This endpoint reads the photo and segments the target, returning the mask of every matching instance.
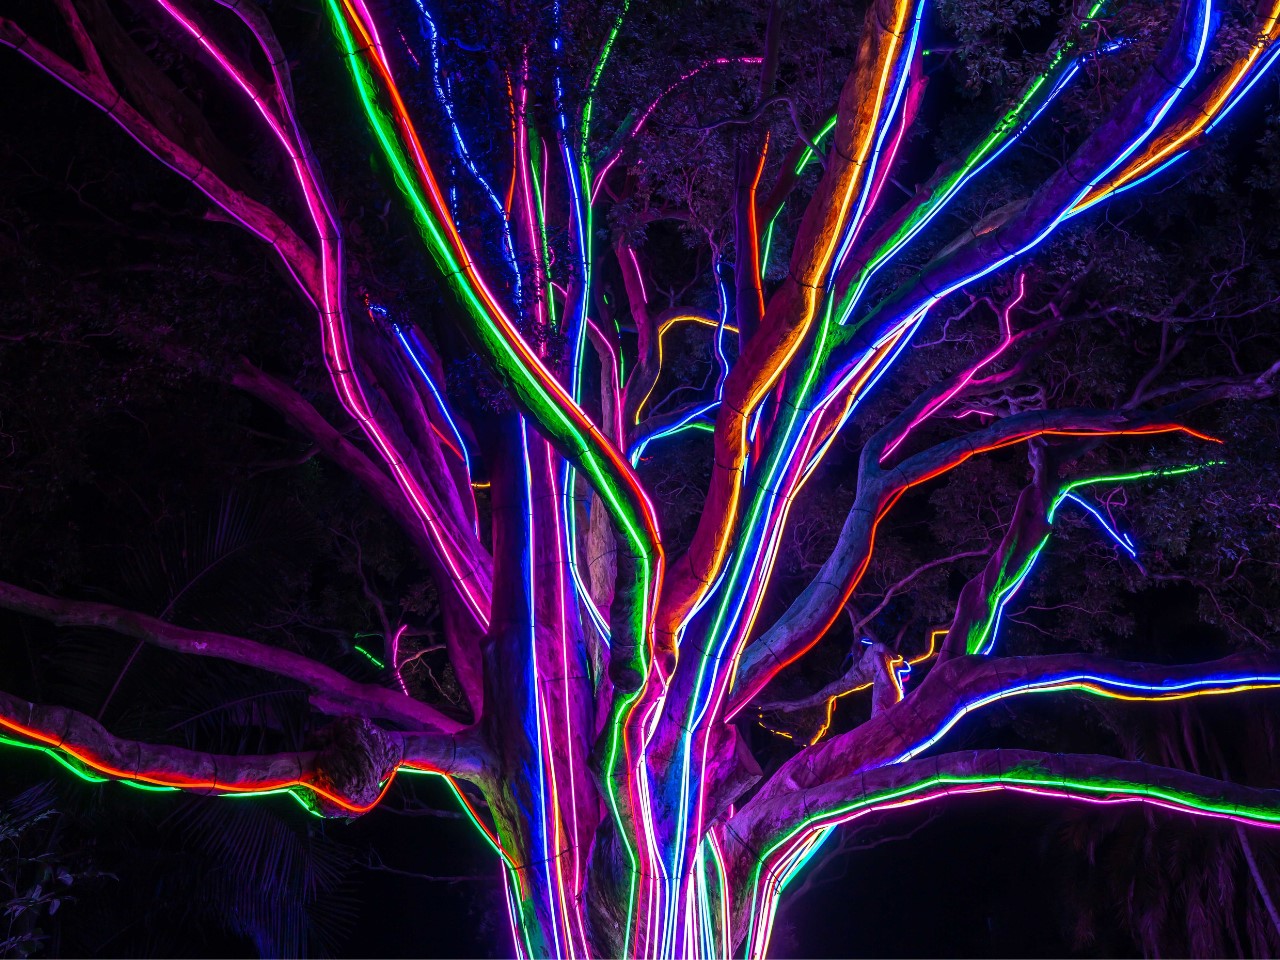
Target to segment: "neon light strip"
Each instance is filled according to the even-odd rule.
[[[1012,578],[1006,584],[1003,569],[996,590],[988,599],[990,613],[984,622],[973,627],[966,643],[966,651],[971,654],[988,655],[994,647],[1004,609],[1025,581],[1049,539],[1049,534],[1045,534],[1041,541],[1034,547]],[[1116,482],[1182,475],[1220,464],[1219,460],[1201,464],[1193,464],[1175,468],[1160,468],[1101,477],[1084,478],[1065,485],[1056,495],[1047,512],[1047,522],[1053,523],[1058,507],[1075,489],[1104,482]]]
[[[1126,680],[1086,671],[1079,671],[1017,684],[962,704],[940,724],[936,731],[892,761],[888,765],[906,762],[934,746],[966,715],[1001,700],[1025,694],[1064,692],[1076,692],[1104,698],[1131,701],[1183,700],[1199,696],[1231,694],[1256,690],[1274,689],[1280,685],[1280,674],[1262,674],[1252,673],[1205,677],[1179,682],[1147,682]]]
[[[1076,74],[1086,58],[1064,59],[1075,43],[1071,40],[1059,49],[1047,68],[1027,86],[1020,101],[969,154],[957,170],[946,176],[926,202],[911,212],[894,233],[858,270],[854,281],[848,285],[837,313],[839,324],[845,324],[876,273],[922,231],[963,187],[992,163],[1029,128],[1050,105]],[[1084,24],[1088,24],[1105,5],[1106,0],[1099,0],[1085,16]],[[1046,88],[1056,71],[1063,73]],[[1045,99],[1036,106],[1036,100],[1042,93]],[[1098,52],[1117,48],[1117,44]]]
[[[336,220],[323,197],[309,159],[302,148],[298,124],[286,100],[282,100],[291,134],[269,108],[266,100],[197,25],[182,15],[168,0],[157,0],[158,5],[210,54],[228,77],[249,97],[293,163],[296,176],[321,243],[322,304],[317,304],[325,337],[325,359],[340,399],[391,469],[398,485],[409,499],[461,593],[468,609],[482,625],[487,624],[487,601],[475,595],[469,581],[475,573],[463,573],[450,531],[443,526],[401,457],[375,420],[351,361],[346,325],[342,310],[341,258]]]
[[[467,445],[458,426],[445,402],[442,394],[422,361],[418,348],[410,340],[403,326],[393,325],[393,332],[404,348],[406,353],[435,401],[437,410],[448,425],[452,438],[452,442],[446,441],[447,446],[463,461],[468,479],[472,476],[472,467]]]
[[[635,635],[643,640],[635,646],[642,674],[648,669],[651,636],[648,625],[662,576],[662,557],[654,511],[628,466],[532,352],[483,285],[451,224],[445,236],[440,227],[448,218],[424,154],[404,110],[386,64],[381,59],[370,28],[366,30],[367,12],[354,9],[350,0],[328,0],[335,23],[353,67],[360,66],[357,44],[348,30],[348,13],[352,24],[366,36],[361,46],[382,78],[382,86],[391,99],[398,129],[410,148],[417,175],[428,190],[425,200],[400,154],[395,137],[373,102],[371,85],[359,68],[355,72],[357,88],[372,126],[446,273],[458,281],[458,289],[480,323],[478,328],[498,365],[513,375],[514,382],[542,413],[541,423],[577,454],[580,464],[592,478],[609,513],[638,558],[641,587],[633,613]]]
[[[913,23],[919,15],[912,0],[897,0],[893,26],[886,30],[889,36],[871,113],[871,122],[867,124],[863,137],[852,152],[854,166],[864,166],[875,145],[890,79],[898,64],[908,21]],[[763,371],[751,393],[744,397],[740,408],[748,417],[773,387],[780,372],[790,364],[799,350],[816,315],[818,290],[804,284],[802,295],[804,299],[803,313],[788,335],[786,346],[773,371]],[[837,228],[824,240],[817,261],[821,265],[815,274],[825,276],[835,254],[836,246],[844,232],[841,228],[869,186],[865,177],[856,174],[848,178],[842,193],[835,200]],[[726,555],[732,525],[724,522],[718,531],[705,581],[713,579]],[[733,483],[725,515],[731,518],[737,515],[741,493],[739,483]],[[745,423],[735,439],[741,457],[745,455]],[[806,370],[802,395],[812,382],[817,372],[810,363]],[[752,509],[744,526],[749,530],[758,525],[758,510]],[[745,555],[740,553],[736,562],[745,569]]]
[[[1136,548],[1127,534],[1122,536],[1097,509],[1078,496],[1069,493],[1063,498],[1073,501],[1094,516],[1104,531],[1123,549],[1135,560],[1137,556]]]
[[[455,153],[480,187],[499,218],[504,256],[513,274],[515,281],[515,295],[518,302],[520,295],[521,278],[511,232],[511,226],[506,210],[489,183],[480,172],[472,158],[454,114],[452,99],[440,81],[442,68],[439,50],[439,35],[435,24],[422,0],[415,0],[422,22],[425,26],[433,64],[431,75],[435,92],[444,112],[454,140]]]
[[[1014,299],[1007,304],[1001,314],[1001,339],[997,347],[988,353],[974,365],[967,370],[954,386],[932,401],[919,413],[885,449],[878,461],[883,464],[914,428],[927,419],[969,385],[978,371],[995,361],[1012,342],[1012,331],[1010,323],[1010,313],[1025,297],[1025,271],[1018,275],[1018,290]]]
[[[867,682],[829,697],[826,702],[824,721],[815,734],[808,742],[809,747],[816,745],[828,731],[833,720],[834,709],[837,701],[847,696],[864,691],[872,687],[874,681]],[[905,661],[905,672],[909,672],[911,667],[927,661],[937,654],[939,639],[947,634],[947,628],[933,630],[930,635],[928,648],[923,654]],[[777,733],[781,731],[770,731]]]
[[[664,362],[663,340],[667,331],[678,323],[692,323],[713,328],[718,332],[723,330],[738,335],[738,327],[722,322],[728,307],[725,298],[721,295],[721,302],[725,305],[721,315],[722,320],[714,320],[708,317],[692,314],[675,316],[665,321],[659,328],[657,335],[657,365],[660,372]],[[657,376],[653,384],[637,406],[635,424],[639,424],[643,410],[657,384]],[[635,270],[639,276],[639,268],[637,263]]]
[[[765,868],[765,862],[775,858],[777,850],[794,845],[797,834],[837,826],[873,813],[906,807],[948,796],[1001,790],[1102,804],[1144,803],[1179,812],[1270,828],[1280,827],[1280,812],[1268,808],[1221,803],[1186,792],[1127,781],[1111,780],[1089,780],[1057,776],[1033,768],[983,776],[939,775],[905,787],[883,791],[842,806],[819,816],[814,816],[766,851],[757,865],[753,887],[752,927],[749,931],[745,956],[752,958],[763,957],[766,953],[776,904],[784,881],[794,873],[780,877],[775,867]]]

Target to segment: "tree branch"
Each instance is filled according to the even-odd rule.
[[[357,682],[305,656],[235,636],[180,627],[146,615],[107,604],[60,599],[29,591],[12,584],[0,582],[0,608],[24,613],[58,625],[99,627],[178,653],[218,658],[287,677],[314,691],[313,704],[324,713],[359,713],[415,727],[425,727],[447,733],[460,731],[464,725],[434,708],[394,691],[379,686]]]
[[[1099,804],[1144,803],[1175,811],[1271,828],[1280,827],[1280,790],[1252,788],[1142,762],[1087,755],[1046,753],[1024,750],[985,750],[947,754],[886,767],[860,775],[749,802],[723,823],[736,914],[742,916],[759,884],[776,884],[781,878],[778,871],[787,867],[789,854],[815,831],[883,810],[964,794],[1004,790],[1039,796],[1073,798]]]
[[[344,816],[366,812],[380,801],[392,776],[404,766],[476,780],[486,777],[485,757],[470,739],[437,734],[406,734],[378,729],[363,720],[341,720],[318,732],[318,749],[262,755],[219,755],[171,745],[153,744],[116,737],[90,717],[66,707],[34,704],[0,690],[0,730],[56,751],[107,777],[213,795],[229,795],[300,788],[313,792],[319,811]]]
[[[875,461],[884,441],[891,435],[892,423],[863,448],[859,466],[857,493],[832,552],[814,578],[775,623],[744,649],[726,714],[731,717],[757,694],[781,669],[807,651],[826,632],[856,588],[869,565],[876,529],[881,520],[907,490],[958,466],[976,454],[995,450],[1036,436],[1072,433],[1104,435],[1185,430],[1164,420],[1165,410],[1133,416],[1119,411],[1074,409],[1030,411],[1000,420],[981,429],[922,451],[885,471]]]

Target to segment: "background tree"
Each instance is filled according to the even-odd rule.
[[[46,749],[87,777],[231,796],[287,790],[322,817],[372,810],[411,771],[443,776],[501,857],[517,950],[541,955],[765,952],[780,891],[836,825],[945,795],[994,790],[1160,806],[1255,824],[1276,822],[1275,796],[1247,786],[1249,754],[1167,750],[1161,767],[1127,735],[1105,744],[1131,760],[1026,749],[1035,740],[1107,742],[1080,722],[1115,715],[1060,707],[1015,749],[953,750],[961,719],[1028,692],[1160,701],[1273,687],[1277,509],[1268,479],[1275,443],[1274,220],[1249,209],[1274,198],[1274,140],[1264,135],[1257,164],[1223,149],[1223,133],[1274,58],[1278,11],[1201,3],[1052,7],[912,4],[601,8],[584,5],[377,9],[336,0],[314,14],[245,4],[63,0],[0,20],[0,41],[69,87],[178,175],[109,229],[128,241],[102,277],[10,298],[8,381],[29,398],[56,368],[62,409],[14,404],[13,500],[14,529],[1,599],[21,633],[0,715],[12,743]],[[101,226],[96,182],[31,170],[33,187]],[[1170,636],[1152,637],[1151,584],[1200,605]],[[155,526],[154,549],[121,550],[105,583],[90,545],[130,542],[127,526]],[[13,230],[15,278],[39,276],[47,256],[23,222]],[[179,244],[155,277],[134,278],[129,244]],[[268,504],[225,498],[227,480],[279,473]],[[194,433],[173,389],[228,412],[214,430]],[[267,953],[310,943],[301,917],[257,943]],[[198,218],[232,222],[272,251],[268,262],[221,225],[194,229]],[[146,468],[100,476],[99,443]],[[98,373],[123,350],[127,375],[102,395]],[[323,368],[308,357],[307,309],[320,321]],[[336,884],[332,874],[294,897],[314,905]],[[176,494],[207,503],[204,515],[171,505]],[[121,503],[139,503],[146,521],[121,520]],[[145,408],[144,430],[114,423]],[[213,439],[239,454],[229,469]]]

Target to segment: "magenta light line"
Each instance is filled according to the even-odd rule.
[[[291,160],[322,247],[320,259],[322,304],[317,304],[326,341],[325,358],[338,396],[389,466],[398,484],[413,505],[421,523],[459,588],[469,611],[485,629],[488,623],[487,605],[473,594],[469,581],[474,573],[463,573],[456,555],[457,546],[406,467],[404,459],[378,425],[354,371],[347,334],[347,325],[342,307],[341,244],[336,218],[325,199],[317,177],[302,147],[300,129],[289,105],[284,103],[293,136],[286,132],[283,122],[269,109],[266,97],[259,93],[211,40],[167,0],[155,1],[214,58],[221,68],[250,99]]]
[[[1018,291],[1014,299],[1006,305],[1001,314],[1001,339],[998,345],[977,363],[969,368],[964,375],[953,387],[937,398],[930,402],[886,448],[878,459],[882,465],[904,441],[913,429],[932,415],[972,382],[978,371],[995,361],[1008,347],[1012,342],[1012,332],[1010,318],[1013,308],[1021,302],[1025,295],[1025,272],[1020,272],[1017,279]]]

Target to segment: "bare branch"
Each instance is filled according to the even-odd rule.
[[[34,616],[58,625],[99,627],[178,653],[219,658],[293,679],[316,693],[313,703],[324,712],[339,713],[357,712],[407,725],[452,733],[463,729],[463,724],[430,706],[383,687],[359,683],[303,655],[226,634],[183,628],[137,612],[101,603],[66,600],[38,594],[8,583],[0,583],[0,607]]]

